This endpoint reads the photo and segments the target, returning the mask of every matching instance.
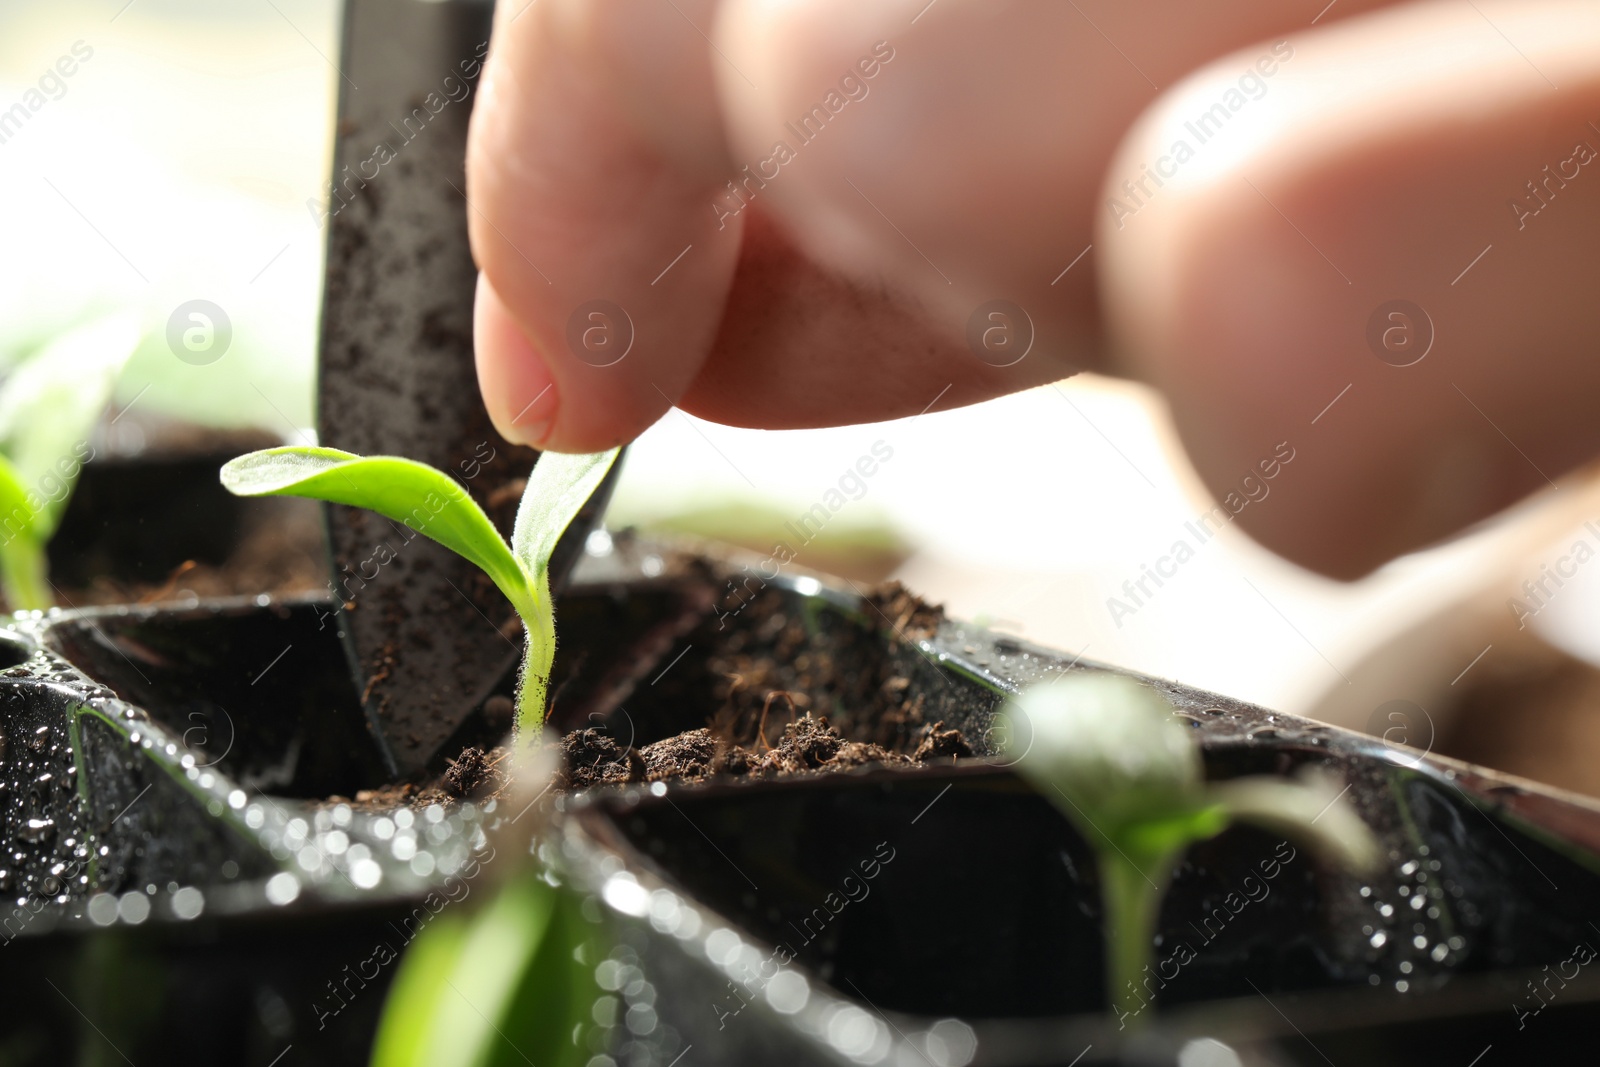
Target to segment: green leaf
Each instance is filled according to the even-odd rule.
[[[1139,990],[1140,976],[1150,961],[1160,901],[1187,846],[1220,833],[1233,819],[1246,820],[1295,838],[1334,860],[1358,869],[1370,867],[1379,858],[1376,840],[1330,779],[1303,773],[1298,782],[1264,775],[1207,785],[1193,732],[1176,721],[1166,700],[1154,689],[1113,673],[1081,672],[1029,690],[1013,699],[998,718],[1019,772],[1072,821],[1096,851],[1103,905],[1108,996],[1121,1025],[1139,1021],[1146,1001]]]
[[[43,544],[54,531],[84,461],[92,455],[88,441],[126,363],[138,345],[141,336],[137,316],[126,312],[104,317],[66,333],[20,364],[0,387],[0,452],[9,458],[22,485],[36,491],[40,504],[34,523],[35,537]]]
[[[620,450],[613,449],[607,452],[591,454],[542,453],[527,481],[514,524],[511,546],[530,583],[533,600],[542,609],[523,615],[529,636],[521,671],[517,708],[518,731],[535,738],[545,716],[548,697],[548,681],[555,655],[554,607],[548,577],[549,561],[560,538],[611,469]]]
[[[431,1035],[439,1029],[454,995],[448,983],[459,969],[468,926],[464,915],[450,914],[435,917],[404,953],[387,997],[374,1042],[371,1067],[424,1067]]]
[[[426,929],[407,952],[385,1005],[371,1067],[495,1067],[533,1063],[543,1067],[578,1067],[590,1060],[591,1051],[577,1043],[581,1028],[591,1022],[593,1003],[601,994],[593,974],[601,954],[596,929],[583,919],[572,891],[550,886],[534,871],[525,871],[504,885],[488,905],[468,920],[443,915]]]
[[[37,515],[28,498],[28,490],[22,481],[14,465],[0,454],[0,542],[6,542],[17,536],[35,537]]]
[[[1158,692],[1130,678],[1102,672],[1074,672],[1058,680],[1026,691],[1009,704],[1004,715],[1013,751],[1020,753],[1015,768],[1089,835],[1096,829],[1119,841],[1128,826],[1183,817],[1206,806],[1200,755],[1187,727],[1174,720],[1171,707]]]
[[[547,574],[550,558],[560,538],[604,479],[616,460],[620,449],[591,454],[542,453],[528,480],[514,524],[512,546],[518,560],[529,575],[539,579]]]
[[[0,455],[0,585],[3,589],[6,605],[13,610],[43,610],[52,604],[46,573],[46,560],[43,543],[38,534],[39,513],[11,463]]]
[[[594,1055],[586,1042],[595,1021],[595,1003],[603,994],[596,980],[596,966],[607,953],[601,927],[582,917],[580,899],[572,890],[552,887],[530,872],[507,888],[507,896],[553,895],[552,913],[542,938],[526,955],[509,997],[500,1030],[503,1039],[493,1044],[485,1067],[523,1067],[529,1060],[544,1067],[584,1067]],[[501,938],[497,930],[488,930],[485,937]],[[513,898],[511,907],[527,907]]]
[[[1302,844],[1329,862],[1358,871],[1374,870],[1382,854],[1373,832],[1344,798],[1344,792],[1332,777],[1308,767],[1293,780],[1268,776],[1252,776],[1213,784],[1208,792],[1232,818],[1254,824]]]
[[[404,458],[385,456],[363,457],[331,448],[292,446],[254,452],[228,462],[221,470],[221,481],[228,490],[242,496],[292,495],[366,508],[404,524],[451,549],[484,570],[525,619],[535,609],[536,598],[516,558],[484,512],[455,480],[433,468]]]

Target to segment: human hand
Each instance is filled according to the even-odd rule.
[[[476,322],[478,375],[493,419],[507,438],[559,450],[598,450],[635,436],[673,404],[713,421],[771,429],[840,424],[958,406],[1092,369],[1139,376],[1164,390],[1197,470],[1223,499],[1288,443],[1297,459],[1238,521],[1270,548],[1329,573],[1352,576],[1491,513],[1600,452],[1600,421],[1590,414],[1600,381],[1600,302],[1593,298],[1600,208],[1600,4],[1576,0],[1305,4],[1266,0],[1024,0],[880,0],[509,0],[501,6],[468,151],[469,219],[481,273]],[[1007,318],[986,318],[992,300],[1008,301]],[[1009,354],[1032,331],[1024,359]]]

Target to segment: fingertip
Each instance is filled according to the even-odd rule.
[[[549,367],[485,275],[479,273],[474,314],[475,361],[479,385],[492,422],[498,432],[511,443],[543,448],[551,433],[559,407],[559,394]]]

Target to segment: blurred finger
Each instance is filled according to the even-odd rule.
[[[1600,10],[1585,2],[1479,3],[1428,3],[1370,15],[1246,50],[1188,79],[1139,121],[1107,173],[1098,233],[1110,326],[1129,367],[1167,392],[1181,434],[1202,476],[1247,529],[1270,548],[1326,573],[1353,577],[1402,552],[1441,538],[1562,476],[1600,450],[1592,399],[1600,385],[1600,305],[1593,296],[1600,218]],[[1262,56],[1274,62],[1270,82],[1259,76]]]

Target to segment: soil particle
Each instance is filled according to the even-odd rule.
[[[457,797],[469,797],[491,779],[491,767],[484,749],[476,746],[469,746],[461,751],[458,757],[450,762],[443,777],[445,788]]]
[[[786,726],[782,739],[776,747],[758,756],[753,755],[748,774],[754,777],[768,777],[801,774],[814,771],[838,771],[871,763],[882,764],[906,764],[912,761],[904,755],[891,752],[876,743],[846,741],[826,718],[817,718],[808,714]]]
[[[358,811],[381,812],[401,807],[419,810],[435,804],[450,806],[463,799],[486,800],[499,797],[508,784],[509,750],[502,746],[487,750],[477,746],[471,746],[462,750],[455,759],[448,762],[445,773],[425,781],[412,781],[388,784],[372,789],[358,791],[353,798],[332,795],[320,803],[324,806],[346,803]]]
[[[883,615],[897,635],[904,639],[915,641],[933,638],[944,619],[943,608],[923,601],[898,582],[890,581],[868,593],[869,603]]]
[[[652,781],[667,779],[698,781],[708,779],[723,769],[727,761],[728,749],[725,743],[719,743],[710,730],[702,728],[685,732],[647,745],[640,752],[646,779]]]
[[[808,714],[786,725],[777,746],[757,747],[729,743],[707,727],[686,731],[635,750],[621,748],[610,735],[595,729],[576,730],[562,739],[566,764],[564,787],[571,791],[598,785],[661,780],[704,781],[720,777],[760,779],[845,771],[866,765],[907,766],[928,759],[970,756],[972,752],[959,730],[930,729],[913,755],[891,751],[876,743],[846,740],[828,720]]]
[[[710,699],[710,713],[683,731],[634,750],[622,747],[609,733],[591,728],[572,732],[562,740],[566,770],[562,784],[569,791],[607,784],[665,780],[756,779],[839,772],[867,765],[908,767],[926,761],[951,762],[974,755],[961,731],[923,721],[922,698],[881,652],[877,640],[854,628],[822,628],[780,597],[759,595],[736,607],[737,624],[724,630],[720,624],[689,638],[711,646],[703,662],[682,664],[660,680],[671,704],[690,707]],[[942,610],[921,601],[894,582],[868,594],[867,622],[889,632],[891,641],[914,641],[934,635],[943,618]]]
[[[643,779],[637,762],[628,758],[633,749],[621,747],[609,733],[593,728],[571,731],[561,739],[564,773],[569,788],[581,788],[591,785],[614,783],[619,784]]]
[[[959,758],[970,758],[974,754],[961,731],[957,729],[944,729],[944,723],[941,721],[925,727],[920,741],[912,756],[915,761],[926,761],[941,758],[949,758],[953,761]]]

